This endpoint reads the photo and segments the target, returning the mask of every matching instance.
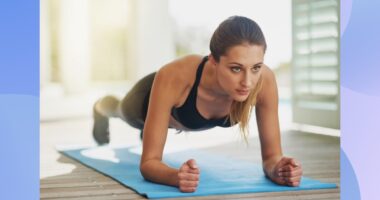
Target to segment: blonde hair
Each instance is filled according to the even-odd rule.
[[[231,109],[229,116],[230,124],[233,125],[239,123],[239,128],[240,132],[246,143],[247,145],[248,143],[249,127],[249,123],[250,117],[252,113],[253,108],[256,104],[257,100],[257,96],[261,89],[263,82],[262,77],[261,75],[255,87],[249,95],[246,100],[242,102],[234,101],[232,102]]]

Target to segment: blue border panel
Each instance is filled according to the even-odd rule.
[[[12,0],[10,1],[1,1],[0,6],[0,25],[1,23],[0,33],[0,94],[21,94],[32,95],[38,97],[39,95],[39,1],[31,0]]]
[[[27,199],[39,199],[39,1],[31,0],[12,0],[8,1],[0,1],[0,112],[0,131],[1,137],[0,154],[1,158],[0,173],[1,180],[0,195],[0,199],[14,200]]]
[[[380,115],[380,80],[379,76],[380,72],[380,1],[364,0],[346,0],[341,2],[341,113],[341,185],[341,194],[342,199],[378,199],[380,161],[378,154],[379,150],[380,133],[379,129]]]

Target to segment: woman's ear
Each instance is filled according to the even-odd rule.
[[[212,55],[211,52],[208,57],[209,61],[214,65],[217,65],[217,61],[215,59]]]

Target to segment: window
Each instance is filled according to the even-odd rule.
[[[293,39],[292,86],[293,122],[339,129],[340,98],[339,81],[340,60],[339,57],[340,53],[339,42],[339,0],[293,0],[292,5],[293,11],[292,22],[293,30],[292,37]]]

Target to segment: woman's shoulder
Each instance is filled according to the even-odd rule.
[[[175,107],[182,104],[182,102],[186,99],[187,95],[191,88],[193,84],[195,79],[197,66],[198,66],[202,59],[202,56],[194,55],[189,55],[177,59],[165,65],[159,69],[155,76],[155,79],[153,85],[154,90],[161,94],[165,94],[167,95],[162,95],[166,102],[172,102]]]
[[[268,100],[272,100],[278,98],[276,78],[274,73],[273,70],[266,65],[263,65],[262,72],[261,77],[262,75],[262,86],[260,92],[258,93],[257,100],[257,106],[261,105],[259,104],[264,104],[268,103]]]
[[[275,75],[272,69],[268,67],[268,66],[264,64],[263,66],[262,77],[264,82],[269,83],[275,83]]]
[[[199,64],[203,58],[203,56],[194,54],[190,54],[192,55],[188,55],[178,58],[162,67],[159,71],[159,73],[164,74],[171,80],[169,80],[181,85],[185,84],[186,85],[191,85],[195,78],[197,68]]]

